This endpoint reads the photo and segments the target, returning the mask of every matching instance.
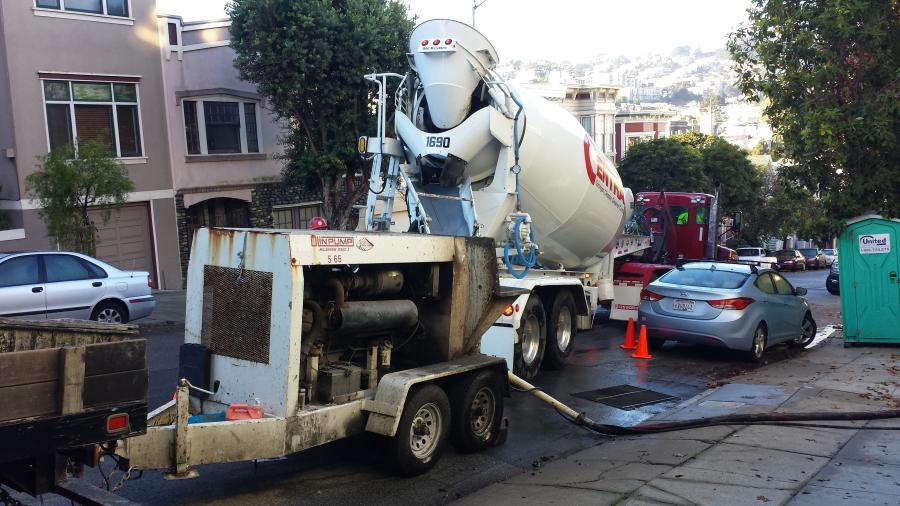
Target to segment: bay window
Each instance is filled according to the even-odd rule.
[[[258,116],[257,112],[258,104],[252,101],[228,97],[206,97],[208,98],[186,99],[182,101],[186,146],[188,155],[210,155],[260,153],[260,146]]]
[[[95,140],[109,146],[111,153],[118,158],[132,158],[141,157],[143,153],[142,147],[137,83],[43,80],[49,150],[55,150],[71,144],[77,152],[79,142]]]
[[[95,14],[119,17],[129,17],[130,9],[130,0],[35,0],[35,6],[44,9],[52,9],[69,12]]]

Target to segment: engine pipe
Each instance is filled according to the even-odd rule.
[[[352,301],[347,301],[340,307],[335,307],[331,315],[331,328],[344,333],[363,333],[377,332],[395,329],[407,329],[416,325],[418,321],[418,309],[412,300],[401,299],[402,300]]]

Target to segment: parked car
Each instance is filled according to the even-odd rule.
[[[830,267],[837,259],[837,249],[823,249],[823,253],[826,259],[826,265]]]
[[[780,250],[775,252],[779,270],[787,270],[791,271],[806,270],[806,258],[797,250],[790,249],[786,250]]]
[[[801,254],[805,257],[806,266],[807,268],[816,269],[827,267],[827,260],[824,254],[819,250],[815,248],[804,248],[799,250]]]
[[[768,268],[777,268],[777,259],[773,256],[768,254],[764,248],[754,247],[737,248],[737,260],[743,262],[753,262],[760,266]]]
[[[668,272],[642,289],[639,310],[639,322],[646,325],[650,344],[658,348],[667,340],[720,346],[746,352],[752,360],[759,361],[768,347],[784,342],[800,346],[807,346],[815,337],[816,325],[805,297],[806,289],[793,287],[783,276],[769,269],[759,269],[754,266],[716,262],[693,262]]]
[[[141,271],[123,271],[101,261],[82,254],[66,252],[37,252],[0,253],[0,317],[15,317],[31,319],[63,318],[88,319],[103,322],[125,323],[149,316],[155,307],[155,300],[151,292],[152,281],[149,273]]]
[[[840,295],[839,282],[839,262],[836,258],[831,265],[830,271],[826,279],[826,288],[828,292],[834,295]]]

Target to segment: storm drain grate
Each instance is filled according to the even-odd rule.
[[[620,409],[629,410],[644,406],[672,400],[678,400],[680,397],[628,385],[619,385],[617,386],[570,394],[576,397],[599,403],[605,404]]]

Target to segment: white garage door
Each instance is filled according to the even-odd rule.
[[[123,270],[133,270],[148,271],[155,280],[155,274],[153,266],[153,252],[148,203],[126,205],[118,211],[112,213],[108,222],[104,226],[100,211],[91,213],[91,218],[98,230],[97,237],[97,258]]]

